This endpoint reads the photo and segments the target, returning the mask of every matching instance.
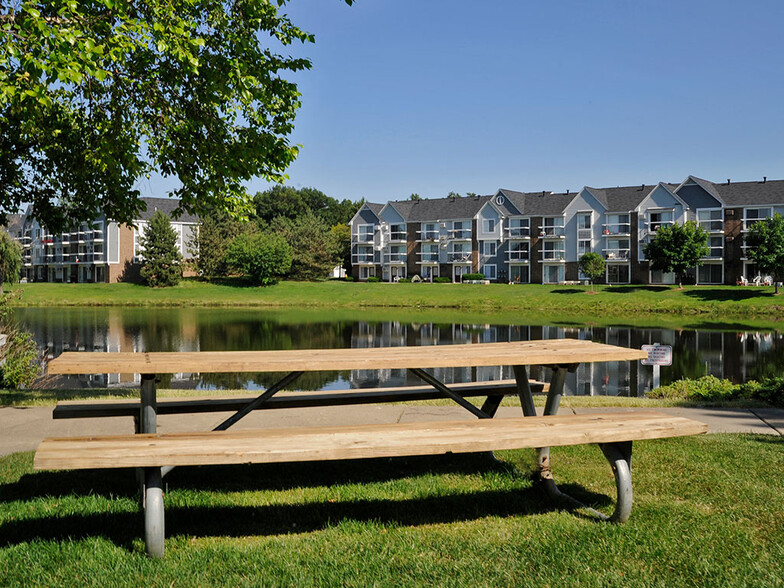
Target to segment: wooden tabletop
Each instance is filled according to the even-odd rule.
[[[493,366],[502,365],[552,365],[591,362],[628,361],[646,358],[647,354],[639,350],[574,339],[555,339],[520,342],[404,347],[253,351],[157,352],[136,353],[132,352],[66,352],[48,363],[48,374],[99,374],[110,373],[133,374],[266,372],[319,371]]]

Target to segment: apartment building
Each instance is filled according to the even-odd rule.
[[[22,278],[30,282],[99,282],[138,281],[140,266],[140,238],[153,214],[159,209],[171,217],[178,201],[166,198],[142,198],[148,207],[134,223],[135,227],[101,218],[72,227],[70,231],[57,234],[52,234],[39,224],[29,211],[9,223],[9,232],[22,244],[23,254]],[[172,226],[178,236],[178,247],[184,259],[190,258],[188,243],[198,229],[198,217],[186,214],[172,220]]]
[[[442,275],[458,282],[465,273],[482,272],[488,280],[500,282],[556,284],[584,280],[578,268],[578,259],[590,250],[601,253],[607,262],[605,282],[612,284],[673,284],[676,276],[652,270],[643,250],[660,228],[692,219],[709,232],[709,253],[698,268],[691,270],[686,281],[702,284],[733,284],[743,276],[751,281],[759,272],[745,255],[744,234],[754,222],[784,211],[784,180],[714,183],[690,175],[683,182],[608,188],[585,187],[576,192],[519,192],[500,188],[495,195],[425,200],[392,201],[384,205],[366,203],[351,220],[353,277],[362,281],[373,275],[387,282],[416,275],[427,281]]]

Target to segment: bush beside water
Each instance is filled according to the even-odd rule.
[[[724,401],[744,399],[758,400],[777,406],[784,406],[784,377],[767,378],[760,381],[751,380],[743,384],[733,384],[730,380],[716,378],[715,376],[705,376],[695,380],[680,380],[648,392],[647,397],[654,398],[681,399],[699,401]]]

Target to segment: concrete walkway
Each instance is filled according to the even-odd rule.
[[[475,418],[459,406],[382,405],[331,407],[256,411],[235,425],[235,429],[254,428],[337,425],[342,424],[372,424],[450,419]],[[133,432],[133,420],[127,417],[57,420],[52,420],[52,407],[0,407],[0,455],[34,450],[43,438],[94,435],[129,434]],[[660,408],[660,412],[687,417],[708,424],[710,433],[724,432],[766,434],[784,436],[784,409]],[[209,430],[226,418],[229,413],[166,415],[158,417],[158,428],[160,433]],[[568,408],[562,407],[558,414],[582,414],[621,411],[644,410],[635,408],[585,407]],[[521,409],[514,407],[500,407],[498,417],[521,416]]]

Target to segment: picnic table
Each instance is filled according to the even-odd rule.
[[[645,412],[632,414],[556,417],[567,373],[585,362],[635,361],[647,357],[646,352],[573,338],[517,342],[417,347],[246,351],[114,353],[96,352],[67,352],[48,363],[49,374],[141,374],[138,435],[43,440],[35,456],[36,469],[66,469],[132,467],[144,468],[143,498],[147,552],[154,557],[163,556],[164,528],[162,478],[173,466],[239,463],[259,463],[437,454],[532,447],[539,451],[539,476],[550,493],[564,498],[552,480],[549,446],[597,442],[613,468],[619,498],[610,520],[624,522],[631,512],[631,441],[700,433],[707,427],[691,420]],[[403,368],[477,417],[476,421],[330,427],[308,427],[254,431],[226,431],[250,412],[268,406],[279,392],[293,385],[304,372]],[[173,373],[230,373],[235,372],[278,372],[287,374],[216,427],[213,432],[157,435],[157,375]],[[466,400],[466,390],[444,384],[426,369],[477,367],[512,366],[523,416],[519,418],[492,419],[505,394],[490,389],[481,408]],[[528,365],[552,368],[543,417],[537,417],[528,375]],[[474,383],[480,394],[483,384]]]

